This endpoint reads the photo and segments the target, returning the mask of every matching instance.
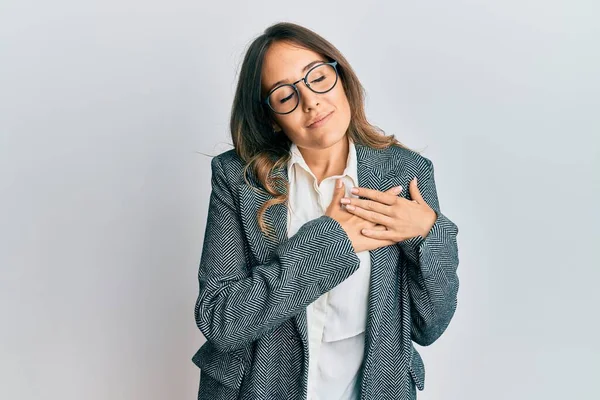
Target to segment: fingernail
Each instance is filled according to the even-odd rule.
[[[339,179],[337,181],[337,188],[341,188],[342,186],[342,181],[343,180]]]
[[[402,190],[402,186],[398,186],[394,188],[393,191],[395,194],[399,194]]]
[[[350,199],[346,198],[342,198],[341,201],[342,204],[350,204],[351,200],[350,202]]]
[[[351,189],[351,192],[354,194],[358,194],[359,191],[358,188],[354,187]]]
[[[349,210],[354,210],[355,208],[356,207],[350,204],[349,204],[345,207]]]

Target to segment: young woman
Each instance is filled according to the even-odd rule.
[[[248,49],[242,65],[231,117],[231,132],[234,148],[212,158],[212,189],[199,272],[199,294],[195,309],[196,323],[207,340],[192,359],[201,369],[198,399],[317,399],[321,400],[374,399],[416,399],[416,389],[424,389],[424,363],[412,343],[429,346],[445,331],[457,307],[458,276],[457,226],[441,213],[436,191],[432,162],[369,124],[364,113],[363,88],[347,60],[332,44],[308,29],[288,22],[270,26]]]

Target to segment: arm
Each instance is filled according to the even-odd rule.
[[[408,268],[408,285],[411,302],[412,340],[423,346],[429,345],[439,338],[446,329],[456,310],[459,281],[456,271],[459,264],[457,242],[458,227],[441,213],[436,191],[433,165],[430,160],[426,159],[427,167],[422,176],[418,177],[419,191],[428,205],[436,212],[437,218],[429,233],[425,238],[419,236],[400,242],[399,245],[406,257]]]
[[[324,293],[332,289],[358,269],[360,262],[347,235],[338,222],[325,215],[307,222],[289,239],[280,243],[267,263],[250,267],[247,262],[242,226],[220,161],[215,157],[211,163],[212,173],[212,187],[203,247],[199,268],[199,294],[195,308],[195,316],[198,327],[206,338],[223,351],[233,350],[249,344],[298,313]]]

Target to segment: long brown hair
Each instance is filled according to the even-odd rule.
[[[277,182],[270,178],[270,173],[276,168],[284,166],[289,159],[290,140],[282,133],[274,134],[272,127],[273,120],[269,111],[262,103],[261,74],[264,57],[268,49],[274,42],[285,41],[313,51],[338,62],[338,70],[351,110],[351,119],[347,132],[353,142],[379,149],[393,145],[404,147],[393,135],[386,136],[384,131],[368,122],[364,110],[364,89],[350,65],[341,52],[321,36],[306,28],[293,23],[281,22],[269,27],[249,45],[243,60],[231,112],[230,127],[232,140],[236,153],[245,162],[244,179],[248,184],[247,173],[249,169],[267,192],[275,197],[262,204],[257,216],[260,229],[267,234],[270,230],[265,225],[263,218],[266,209],[273,205],[286,202],[288,198],[288,182]]]

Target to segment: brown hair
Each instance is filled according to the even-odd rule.
[[[263,204],[257,215],[259,227],[264,233],[269,234],[263,219],[266,209],[272,205],[286,202],[288,198],[288,182],[274,182],[269,176],[273,169],[284,166],[288,162],[291,142],[284,133],[274,134],[272,127],[273,120],[269,111],[262,102],[261,75],[264,56],[271,44],[278,41],[284,41],[313,51],[338,62],[338,70],[351,110],[351,119],[347,133],[353,142],[379,149],[393,145],[404,147],[393,135],[387,137],[382,130],[368,122],[364,110],[364,89],[350,65],[341,52],[321,36],[310,30],[297,24],[280,22],[269,27],[252,42],[246,52],[241,68],[231,112],[230,127],[233,146],[239,157],[245,162],[244,179],[248,184],[247,175],[248,169],[252,170],[256,178],[267,192],[275,197]],[[283,184],[285,190],[277,190]]]

